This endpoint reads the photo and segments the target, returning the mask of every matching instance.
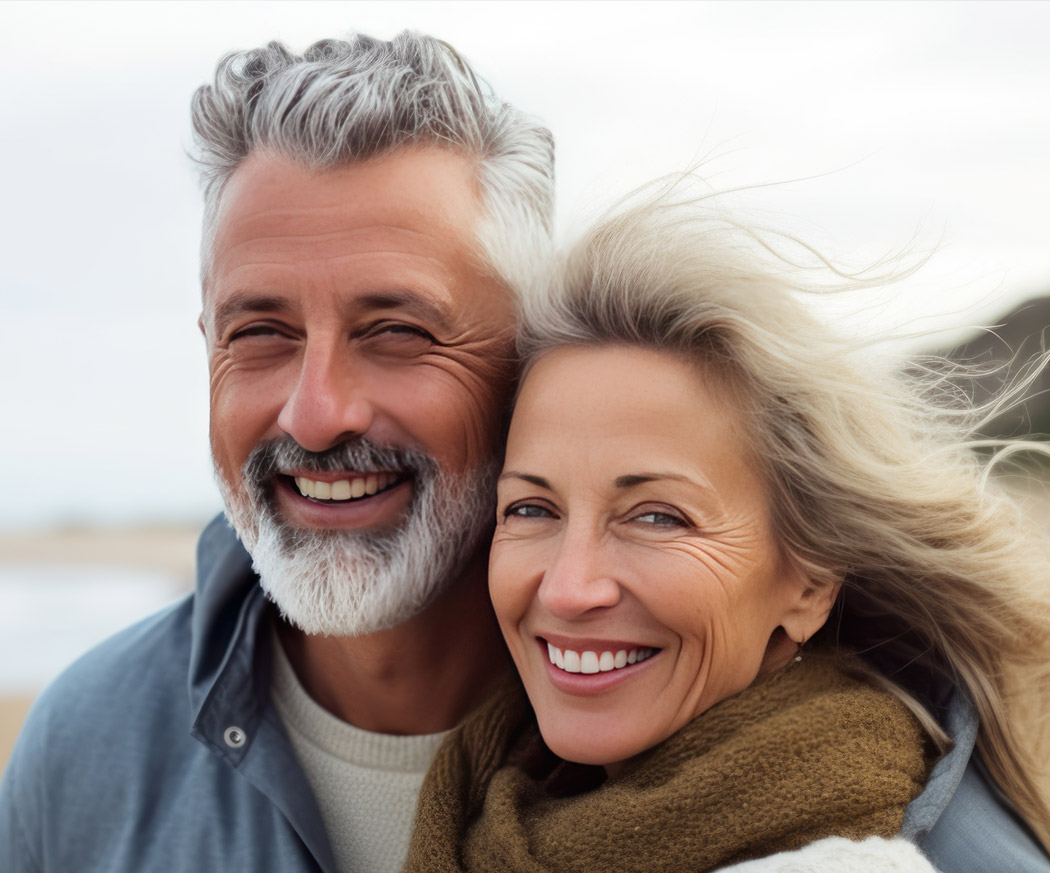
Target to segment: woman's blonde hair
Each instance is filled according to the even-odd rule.
[[[566,257],[549,293],[523,300],[520,347],[526,364],[558,346],[623,344],[659,350],[696,362],[728,384],[745,418],[752,451],[770,490],[775,529],[787,553],[806,571],[815,586],[843,581],[836,612],[820,634],[827,643],[857,652],[914,708],[930,684],[954,683],[973,703],[980,718],[978,749],[989,771],[1045,846],[1050,846],[1050,743],[1050,592],[1048,539],[986,475],[995,456],[1016,451],[1020,444],[984,441],[975,452],[980,410],[966,409],[954,382],[926,367],[880,371],[861,343],[838,336],[810,312],[798,293],[807,290],[790,261],[776,253],[790,239],[744,228],[706,199],[676,200],[665,194],[620,207],[588,231]],[[940,730],[928,714],[924,720],[936,738]]]

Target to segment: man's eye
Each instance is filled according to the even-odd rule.
[[[385,323],[376,327],[373,332],[372,336],[380,336],[403,337],[407,339],[420,338],[432,343],[436,342],[434,336],[424,329],[415,325],[400,323]]]
[[[276,326],[265,324],[263,325],[253,325],[238,330],[231,334],[229,340],[231,342],[238,340],[259,337],[267,337],[282,336],[283,334]]]
[[[433,351],[434,347],[440,345],[432,334],[420,326],[403,322],[379,322],[364,329],[357,337],[362,344],[362,348],[379,357],[394,360],[410,361],[424,357]]]

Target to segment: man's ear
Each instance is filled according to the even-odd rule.
[[[209,343],[209,339],[207,327],[205,321],[205,314],[202,310],[197,322],[197,325],[207,345]]]

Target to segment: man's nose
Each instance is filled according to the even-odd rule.
[[[542,606],[554,616],[567,620],[577,619],[592,611],[617,605],[621,598],[621,589],[616,575],[615,558],[610,551],[610,544],[596,532],[566,530],[551,563],[544,573],[537,595]]]
[[[298,378],[292,392],[285,402],[278,417],[278,426],[306,450],[314,452],[323,451],[349,438],[366,433],[375,419],[368,386],[341,349],[308,344],[302,358]]]

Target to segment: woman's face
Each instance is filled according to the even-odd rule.
[[[498,494],[497,526],[490,559],[490,592],[498,618],[549,747],[564,759],[613,767],[667,738],[704,710],[750,685],[774,661],[784,661],[785,635],[773,635],[782,625],[790,636],[813,592],[781,554],[772,534],[767,494],[742,441],[743,418],[719,386],[676,357],[634,347],[562,348],[540,358],[525,379],[513,416]]]

